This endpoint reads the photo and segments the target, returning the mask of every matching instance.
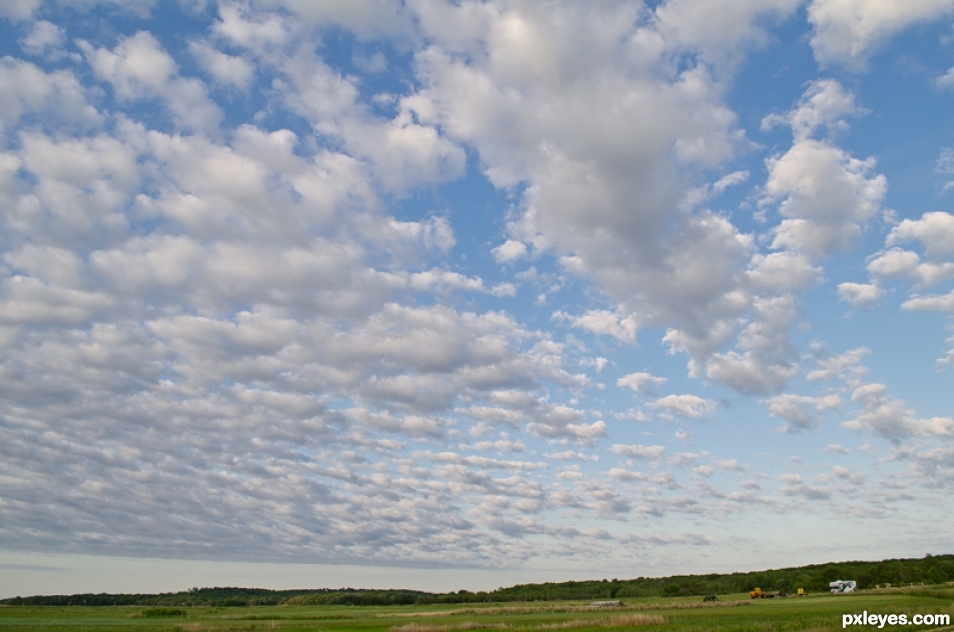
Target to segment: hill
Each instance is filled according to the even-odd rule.
[[[182,592],[155,594],[87,594],[17,597],[0,601],[1,605],[66,606],[92,605],[187,606],[343,605],[394,605],[409,604],[608,599],[620,599],[638,597],[719,594],[746,592],[756,585],[767,591],[795,592],[799,587],[811,592],[827,591],[829,582],[838,579],[855,579],[862,590],[889,583],[896,585],[915,583],[937,584],[954,580],[954,555],[938,555],[921,558],[893,559],[878,561],[852,561],[730,574],[684,575],[654,578],[646,577],[624,580],[617,579],[517,585],[486,592],[461,591],[445,593],[433,593],[409,590],[322,589],[276,590],[227,587],[197,588]]]

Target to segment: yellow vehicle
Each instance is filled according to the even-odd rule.
[[[749,592],[751,599],[761,599],[791,596],[779,591],[767,592],[762,591],[760,587],[757,587]],[[797,596],[802,596],[806,595],[804,588],[797,588]]]

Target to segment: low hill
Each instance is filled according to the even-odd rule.
[[[381,605],[529,601],[620,599],[637,597],[718,594],[746,592],[757,585],[766,591],[796,592],[799,587],[811,592],[827,591],[829,582],[838,579],[854,579],[862,590],[889,583],[896,585],[915,583],[936,584],[954,581],[954,554],[919,558],[840,562],[742,573],[674,576],[516,585],[487,592],[468,592],[433,593],[409,590],[320,589],[278,590],[238,588],[195,588],[185,592],[154,594],[88,594],[18,597],[0,601],[2,605],[58,606],[130,605],[163,607],[182,606],[347,605]]]

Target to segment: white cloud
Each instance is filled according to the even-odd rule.
[[[666,378],[657,377],[652,375],[648,372],[636,372],[624,376],[618,379],[616,385],[622,387],[626,387],[638,393],[647,393],[651,394],[655,392],[656,388],[667,382]]]
[[[189,50],[206,72],[212,76],[215,81],[221,84],[234,86],[241,89],[247,89],[254,75],[255,69],[250,62],[239,56],[232,56],[221,52],[205,42],[190,42]]]
[[[692,453],[682,452],[669,459],[668,464],[674,467],[681,467],[687,464],[694,463],[703,455]]]
[[[846,251],[858,241],[863,226],[877,215],[886,192],[887,184],[884,175],[869,176],[875,165],[874,159],[860,160],[852,157],[841,149],[825,141],[806,139],[795,143],[784,155],[773,157],[765,161],[770,173],[764,190],[769,201],[780,201],[779,208],[784,218],[775,231],[773,248],[788,248],[817,259]]]
[[[935,170],[937,173],[946,174],[954,174],[954,148],[947,147],[942,150],[937,160]],[[944,186],[942,191],[946,191],[954,187],[954,181],[949,181]]]
[[[824,127],[830,132],[844,128],[843,117],[862,113],[851,94],[835,81],[821,80],[810,85],[796,106],[786,115],[766,117],[763,128],[782,122],[793,127],[794,143],[786,153],[765,160],[769,173],[760,203],[763,207],[776,203],[784,219],[772,230],[774,253],[747,252],[749,265],[744,276],[735,277],[736,289],[722,296],[719,306],[711,305],[704,331],[695,323],[670,328],[664,338],[671,350],[689,353],[690,376],[705,377],[747,394],[766,394],[780,391],[798,371],[788,337],[798,312],[793,292],[801,290],[820,279],[822,270],[813,263],[853,247],[867,223],[877,215],[887,186],[883,175],[869,176],[874,160],[858,161],[829,141],[810,137]],[[723,350],[735,337],[736,349]]]
[[[872,352],[868,347],[858,347],[829,358],[818,360],[819,368],[808,372],[805,378],[810,382],[823,380],[840,379],[847,381],[851,385],[858,386],[857,380],[868,371],[861,363]]]
[[[886,246],[892,246],[899,243],[918,240],[924,245],[925,253],[932,261],[942,256],[954,254],[954,214],[941,211],[927,212],[919,219],[905,219],[893,228],[886,241]]]
[[[716,403],[694,395],[686,394],[684,395],[669,395],[658,399],[648,405],[653,408],[692,419],[701,419],[715,410]]]
[[[899,277],[905,278],[916,287],[924,287],[938,284],[954,275],[954,263],[948,262],[943,263],[921,262],[920,258],[917,253],[899,248],[893,248],[872,259],[868,264],[868,272],[876,278]]]
[[[103,48],[96,49],[86,41],[78,42],[98,78],[109,82],[120,100],[160,99],[165,102],[176,124],[186,129],[210,133],[216,130],[222,117],[221,109],[209,99],[205,85],[197,79],[189,79],[180,77],[174,60],[161,46],[153,35],[145,31],[141,31],[135,35],[125,38],[111,51]]]
[[[761,124],[761,129],[766,130],[778,124],[787,124],[791,126],[796,141],[808,139],[821,127],[827,127],[830,132],[844,130],[847,126],[843,119],[848,116],[857,116],[866,112],[855,104],[854,95],[849,92],[837,81],[830,79],[813,81],[803,94],[795,108],[785,115],[771,115],[764,118]]]
[[[213,33],[235,45],[251,49],[261,55],[268,52],[273,48],[281,46],[291,37],[290,28],[285,19],[278,14],[266,12],[255,14],[246,7],[240,5],[228,3],[223,3],[218,7],[219,19],[212,26]]]
[[[792,128],[795,142],[786,153],[766,159],[769,176],[763,189],[765,197],[760,204],[779,203],[779,210],[784,218],[774,231],[773,249],[789,249],[817,260],[848,250],[858,239],[865,224],[877,215],[886,192],[887,182],[883,175],[868,176],[875,165],[874,159],[858,160],[828,140],[818,140],[811,137],[821,125],[831,130],[843,127],[842,117],[860,113],[851,94],[834,80],[819,80],[810,85],[796,107],[786,115],[770,117],[763,121],[763,127],[786,121]]]
[[[344,144],[350,154],[368,162],[379,182],[392,190],[403,192],[412,186],[457,178],[462,174],[465,166],[465,155],[462,149],[452,142],[434,125],[421,123],[422,117],[418,111],[420,99],[413,96],[403,97],[397,104],[397,114],[391,119],[378,118],[367,104],[359,103],[359,92],[354,77],[345,77],[333,69],[311,50],[303,46],[291,54],[275,55],[274,68],[284,76],[273,82],[290,109],[307,120],[316,132]]]
[[[629,343],[635,341],[637,326],[636,320],[631,316],[624,317],[606,310],[590,310],[581,316],[573,317],[561,311],[555,312],[553,318],[560,320],[567,320],[576,326],[598,335],[607,335]]]
[[[444,217],[430,217],[418,222],[401,222],[392,219],[388,223],[388,227],[391,232],[417,241],[426,248],[433,249],[446,253],[455,245],[456,241],[451,223]]]
[[[739,334],[737,344],[742,353],[734,351],[714,354],[706,365],[706,377],[731,387],[740,392],[750,394],[763,394],[781,389],[799,371],[793,360],[794,351],[788,340],[788,331],[796,312],[793,298],[788,296],[756,300],[753,309],[754,315],[752,320]]]
[[[717,164],[721,157],[731,156],[740,137],[733,131],[734,117],[724,115],[714,80],[696,67],[663,84],[644,75],[638,63],[624,72],[655,89],[613,96],[616,84],[605,81],[586,90],[587,107],[634,98],[631,111],[656,112],[652,131],[640,126],[612,106],[601,109],[614,114],[595,125],[576,111],[582,101],[573,96],[586,87],[585,74],[577,81],[552,72],[570,51],[589,38],[599,43],[576,60],[574,68],[605,58],[605,36],[577,31],[571,44],[567,25],[523,8],[484,21],[490,47],[485,55],[472,50],[459,60],[436,45],[418,56],[429,85],[409,103],[423,120],[439,123],[451,137],[474,146],[486,162],[486,173],[499,187],[528,182],[522,214],[509,226],[513,238],[494,252],[499,261],[522,255],[529,242],[539,251],[557,251],[566,270],[595,279],[620,306],[615,310],[591,310],[577,317],[558,310],[556,316],[592,332],[633,343],[640,328],[665,327],[669,348],[690,355],[690,376],[707,376],[746,392],[767,392],[781,388],[797,371],[788,358],[787,331],[795,312],[767,326],[764,309],[745,317],[758,302],[747,290],[769,293],[802,289],[821,276],[811,259],[848,249],[879,208],[885,186],[883,176],[868,177],[874,162],[856,160],[829,143],[806,138],[820,128],[840,129],[844,117],[862,113],[851,94],[835,81],[814,82],[794,110],[781,119],[793,126],[799,142],[786,156],[773,158],[767,192],[787,216],[776,232],[775,247],[789,250],[768,255],[753,252],[754,241],[717,213],[702,212],[674,218],[667,233],[662,218],[675,210],[680,194],[668,184],[688,164]],[[667,45],[715,51],[714,44],[692,39],[705,12],[673,2],[656,10],[658,35],[648,27],[628,35],[637,58],[647,63]],[[742,337],[747,344],[756,328],[774,328],[780,351],[770,357],[750,349],[719,353],[747,323],[750,328]],[[784,15],[787,9],[753,3],[740,10],[734,27],[758,40],[755,23],[770,14]],[[684,114],[682,98],[691,94],[696,106],[690,125],[676,123]],[[713,185],[716,192],[745,179],[747,171],[736,171]],[[520,32],[522,57],[516,57],[514,34]],[[622,148],[614,143],[620,137],[637,140]],[[521,86],[519,91],[500,91],[500,85]]]
[[[408,102],[422,121],[439,124],[450,137],[473,146],[480,154],[491,182],[506,188],[522,181],[528,184],[518,216],[511,226],[511,240],[533,244],[535,251],[558,253],[566,270],[596,279],[621,306],[620,312],[592,310],[575,323],[590,330],[632,342],[638,329],[647,326],[675,327],[703,339],[718,320],[737,315],[741,305],[732,299],[753,244],[725,218],[710,212],[668,220],[681,194],[680,172],[691,165],[715,165],[732,154],[741,140],[733,115],[720,102],[720,86],[699,65],[664,81],[646,70],[663,52],[655,44],[654,26],[634,26],[630,7],[564,4],[549,12],[524,4],[481,21],[488,48],[464,58],[453,57],[451,42],[433,46],[417,55],[426,89]],[[745,20],[776,9],[753,5]],[[605,72],[606,62],[621,55],[624,65]],[[595,109],[605,113],[595,118],[587,114]],[[473,9],[463,4],[459,12]]]
[[[634,472],[621,468],[611,468],[609,472],[610,476],[619,480],[628,482],[645,480],[646,475],[640,472]]]
[[[72,122],[87,127],[94,126],[101,122],[101,116],[87,101],[84,89],[74,75],[67,71],[55,71],[47,74],[34,64],[3,56],[0,60],[0,124],[5,131],[8,126],[15,126],[23,114],[35,112],[54,116],[58,122]]]
[[[616,454],[632,458],[655,459],[660,458],[665,450],[665,446],[650,446],[636,445],[614,444],[611,450]]]
[[[757,254],[752,257],[747,275],[748,279],[755,289],[762,291],[769,291],[773,290],[782,292],[802,290],[821,277],[822,269],[811,265],[810,259],[803,254],[788,251],[765,254]]]
[[[11,19],[21,20],[29,18],[40,5],[43,0],[7,0],[0,4],[0,16]]]
[[[509,295],[514,287],[503,282],[487,290],[480,279],[425,265],[428,257],[448,252],[455,242],[449,221],[441,216],[402,222],[381,213],[364,169],[348,156],[323,150],[304,156],[295,134],[240,126],[227,146],[198,136],[168,135],[123,122],[114,133],[67,139],[32,131],[3,166],[29,174],[32,190],[8,186],[3,194],[36,201],[44,209],[7,226],[35,237],[35,244],[3,251],[3,326],[29,325],[32,333],[5,347],[5,391],[16,390],[22,404],[33,398],[46,402],[14,420],[2,462],[25,472],[25,464],[6,450],[24,453],[26,428],[52,420],[81,426],[91,414],[112,439],[81,444],[52,438],[45,448],[82,468],[79,453],[111,454],[111,472],[144,471],[194,489],[197,498],[213,487],[219,496],[203,506],[225,514],[251,502],[287,518],[259,543],[281,557],[282,541],[296,540],[297,558],[330,560],[323,533],[342,533],[352,559],[375,560],[389,547],[412,541],[431,526],[442,524],[448,534],[471,526],[461,517],[469,494],[488,491],[528,497],[539,493],[529,481],[480,478],[473,471],[497,466],[528,469],[519,463],[463,459],[446,477],[410,468],[404,475],[388,457],[406,443],[446,437],[453,426],[498,405],[498,421],[551,440],[595,443],[607,426],[567,406],[547,403],[533,374],[571,384],[558,348],[534,348],[532,357],[514,353],[527,335],[507,315],[397,306],[390,298],[414,287],[425,292],[475,289]],[[104,51],[118,88],[136,96],[175,81],[176,73],[140,68],[133,52],[122,57],[124,40],[115,51]],[[175,427],[183,449],[175,454],[151,432],[138,435],[122,428],[129,414],[145,428]],[[7,91],[6,122],[43,107],[50,90],[38,98]],[[223,547],[210,554],[223,557],[254,526],[249,518],[239,526],[215,531]],[[381,540],[394,498],[405,505],[402,529]],[[89,475],[89,488],[71,492],[92,497],[117,488],[107,476]],[[102,533],[121,533],[123,524],[95,525],[95,518],[72,516],[71,521]],[[122,213],[157,226],[149,235],[131,233]],[[33,464],[36,484],[64,490],[55,472],[40,473]],[[323,503],[322,516],[293,508],[305,496]],[[244,457],[229,460],[212,436],[226,437]],[[29,64],[6,64],[10,72],[50,79]],[[111,552],[168,554],[160,545],[132,550],[112,545]],[[179,458],[178,475],[158,474],[162,460]],[[368,471],[371,457],[391,468],[388,473]],[[209,515],[191,514],[190,522],[208,524]],[[147,483],[138,484],[137,498],[148,499]],[[390,501],[367,500],[386,488]],[[529,405],[501,392],[529,395]],[[145,45],[147,62],[162,51]],[[17,387],[22,373],[33,389]],[[380,552],[360,548],[375,540]],[[52,77],[70,86],[66,73]]]
[[[608,358],[602,357],[596,357],[594,358],[586,358],[581,360],[580,363],[581,366],[590,366],[595,368],[597,373],[601,373],[603,369],[609,362]]]
[[[504,263],[511,262],[526,256],[527,252],[526,245],[522,242],[511,239],[496,247],[492,250],[495,260],[499,263]]]
[[[888,0],[813,0],[808,7],[808,17],[814,27],[811,43],[816,59],[823,64],[841,64],[852,70],[865,70],[870,56],[891,37],[914,24],[937,19],[954,11],[954,5],[948,0],[915,0],[899,3]]]
[[[886,393],[887,389],[885,385],[877,383],[869,383],[856,388],[852,394],[852,400],[862,406],[862,413],[852,420],[844,423],[845,427],[853,429],[866,429],[884,438],[895,442],[910,438],[936,435],[947,436],[954,434],[954,419],[947,417],[935,417],[928,419],[918,418],[915,412],[902,401],[888,397]]]
[[[840,300],[850,303],[853,307],[862,308],[872,305],[881,299],[886,294],[883,290],[875,284],[865,284],[845,282],[838,285],[837,287]]]
[[[883,204],[872,162],[857,160],[818,134],[835,132],[861,110],[840,83],[815,81],[789,113],[766,120],[792,125],[800,157],[777,155],[763,193],[784,215],[776,231],[764,206],[749,224],[751,195],[737,208],[707,209],[704,204],[756,175],[765,149],[748,141],[734,111],[737,65],[753,47],[774,47],[771,28],[797,11],[796,0],[638,3],[379,1],[256,0],[193,6],[180,31],[131,32],[113,9],[139,12],[134,28],[150,29],[149,1],[113,6],[73,24],[61,18],[100,6],[92,0],[70,5],[4,4],[4,14],[49,19],[13,25],[34,62],[0,59],[0,201],[4,239],[0,249],[0,474],[4,529],[17,550],[91,550],[112,555],[259,559],[467,567],[564,555],[571,567],[606,558],[622,564],[718,541],[720,532],[629,536],[625,520],[711,516],[768,504],[784,513],[808,498],[853,493],[863,472],[825,466],[826,485],[814,488],[795,478],[774,497],[752,482],[732,486],[761,448],[743,442],[719,458],[698,446],[667,459],[672,443],[703,444],[716,425],[692,435],[681,425],[655,427],[650,418],[718,419],[720,404],[688,386],[677,395],[659,396],[667,365],[651,342],[634,351],[638,336],[663,335],[663,350],[687,354],[690,378],[760,397],[792,427],[813,427],[843,393],[862,387],[864,349],[823,360],[806,376],[823,394],[786,401],[788,381],[823,352],[803,353],[789,337],[800,324],[799,294],[823,280],[822,257],[840,251]],[[939,280],[948,263],[944,213],[898,223],[885,248],[914,252],[915,266],[873,263],[871,282]],[[922,420],[902,407],[900,427],[920,463],[951,427],[944,419]],[[877,416],[892,401],[882,394],[883,405],[860,395],[858,424],[884,436],[895,428]],[[627,410],[595,375],[611,365],[620,371],[606,382],[650,396],[645,406]],[[497,189],[487,217],[467,218],[480,177],[480,170]],[[833,237],[796,240],[790,219]],[[532,294],[545,294],[555,307],[532,306]]]
[[[111,83],[120,98],[133,100],[162,94],[166,89],[177,72],[176,63],[169,54],[165,52],[153,35],[145,31],[141,31],[135,35],[122,40],[113,51],[102,49],[95,49],[88,45],[83,47],[97,76]]]
[[[786,393],[767,399],[764,403],[768,404],[770,415],[783,419],[786,423],[786,430],[791,431],[807,430],[817,427],[820,423],[823,416],[827,411],[839,408],[842,403],[841,397],[833,394],[815,397]]]
[[[418,291],[445,292],[449,290],[458,289],[473,291],[508,294],[507,289],[495,291],[486,288],[482,279],[475,277],[467,277],[459,273],[442,270],[434,269],[410,274],[409,286]]]
[[[742,170],[744,171],[736,171],[721,178],[711,186],[715,193],[721,193],[726,189],[741,183],[747,181],[750,176],[750,172]]]
[[[893,227],[885,242],[885,249],[869,259],[868,266],[869,274],[874,283],[861,287],[872,293],[883,293],[879,285],[893,278],[900,278],[906,280],[912,291],[900,307],[907,311],[939,311],[954,312],[954,290],[944,294],[923,294],[917,291],[946,282],[954,276],[954,261],[949,260],[954,252],[954,215],[943,211],[927,212],[919,219],[905,219]],[[895,244],[915,242],[923,247],[925,260],[917,252],[900,248]],[[939,368],[949,364],[951,350],[947,357],[938,358],[937,364]]]
[[[954,313],[954,290],[946,294],[936,295],[914,295],[903,303],[901,309],[909,311],[941,311]]]
[[[938,88],[943,89],[948,89],[954,87],[954,67],[948,69],[945,74],[940,76],[935,79],[935,84]]]
[[[918,254],[898,248],[894,248],[873,259],[868,265],[868,270],[874,275],[883,277],[896,276],[915,276],[920,262]]]
[[[854,472],[842,466],[834,466],[831,471],[831,476],[849,482],[854,485],[859,485],[863,483],[867,480],[867,474],[860,472]]]
[[[911,462],[917,472],[917,476],[925,480],[932,481],[931,485],[940,488],[954,480],[954,450],[950,441],[941,444],[919,441],[894,446],[890,456],[890,460],[902,460]]]
[[[37,20],[33,24],[29,32],[19,40],[21,48],[30,55],[58,58],[63,55],[62,48],[65,37],[64,29],[46,20]]]
[[[324,27],[335,26],[353,31],[365,37],[381,34],[397,34],[411,30],[408,17],[401,4],[386,0],[353,0],[343,4],[332,0],[259,0],[257,4],[266,7],[281,7],[290,11],[300,20],[308,24]]]
[[[783,21],[800,5],[797,0],[768,1],[762,0],[718,0],[700,3],[689,0],[672,0],[656,6],[655,13],[659,30],[670,45],[701,50],[708,60],[718,62],[733,61],[744,45],[759,46],[766,44],[770,38],[765,25]]]
[[[136,152],[108,134],[54,140],[42,133],[22,133],[18,165],[35,180],[33,190],[14,187],[9,190],[11,208],[16,210],[6,219],[10,228],[22,234],[36,234],[41,237],[33,241],[38,245],[55,244],[67,248],[75,248],[77,244],[92,245],[102,240],[117,238],[125,232],[128,222],[125,213],[125,206],[141,182],[136,163]]]
[[[561,441],[577,441],[585,445],[594,445],[599,438],[606,435],[606,423],[600,420],[587,425],[584,421],[584,416],[582,412],[562,405],[553,406],[549,405],[538,407],[532,420],[527,426],[527,430],[540,437]]]
[[[938,359],[936,363],[938,368],[940,369],[954,364],[954,336],[946,338],[945,342],[949,345],[949,348],[946,356]]]
[[[104,317],[116,307],[115,299],[107,294],[99,291],[85,291],[47,285],[34,278],[16,276],[5,280],[0,287],[0,295],[3,299],[0,305],[0,322],[7,325],[32,325],[38,327],[81,327],[91,324],[95,319]]]

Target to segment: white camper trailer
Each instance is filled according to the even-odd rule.
[[[855,580],[837,580],[830,583],[830,587],[832,595],[843,594],[849,594],[854,592],[857,585]]]

